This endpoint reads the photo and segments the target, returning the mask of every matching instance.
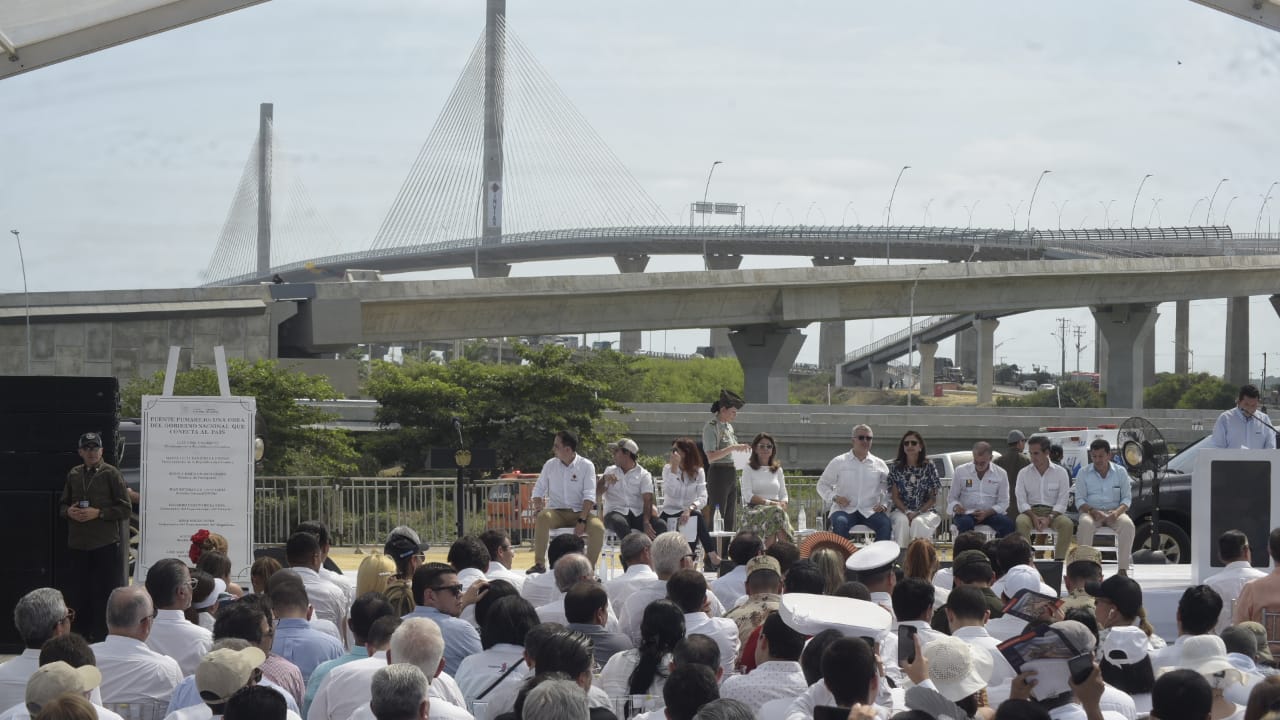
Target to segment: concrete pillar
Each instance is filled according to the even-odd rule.
[[[258,173],[256,270],[259,277],[265,279],[270,271],[271,261],[272,189],[273,103],[261,103],[260,108],[260,123],[257,165]]]
[[[1189,301],[1183,300],[1175,302],[1174,374],[1184,375],[1189,372],[1189,365],[1188,361],[1189,353]]]
[[[1095,371],[1100,375],[1101,389],[1105,390],[1105,385],[1107,374],[1107,354],[1109,351],[1107,342],[1095,320],[1095,338],[1094,342],[1095,354]]]
[[[1147,336],[1153,332],[1158,313],[1155,304],[1127,304],[1090,308],[1100,333],[1106,341],[1106,371],[1102,378],[1107,397],[1107,407],[1141,409],[1143,405],[1143,389],[1142,378],[1147,348]]]
[[[935,358],[938,347],[937,343],[922,342],[918,346],[920,357],[919,363],[920,371],[920,394],[924,397],[932,397],[934,393],[935,381]]]
[[[846,324],[844,320],[825,321],[820,324],[819,339],[819,350],[818,363],[820,368],[829,369],[838,368],[843,361],[846,353]],[[856,264],[856,258],[843,256],[813,256],[811,260],[813,267],[824,267]]]
[[[502,213],[504,170],[504,149],[503,145],[505,100],[505,14],[506,0],[486,0],[486,28],[482,162],[483,178],[482,245],[499,245],[502,239]],[[492,273],[476,268],[476,277],[506,277],[508,272]]]
[[[994,333],[999,324],[998,320],[991,318],[979,318],[975,322],[975,330],[978,337],[976,357],[977,401],[979,405],[991,404],[993,400],[994,359]]]
[[[1224,379],[1230,384],[1239,386],[1249,382],[1249,297],[1244,297],[1229,298],[1227,302],[1224,374]]]
[[[971,328],[958,332],[955,336],[956,357],[954,359],[955,364],[960,367],[964,377],[975,377],[978,363],[978,333],[976,329]]]
[[[734,357],[735,346],[730,340],[730,331],[726,328],[711,328],[709,332],[709,344],[713,349],[716,358]],[[715,253],[705,255],[706,267],[710,270],[730,270],[739,268],[742,261],[742,255],[727,253]]]
[[[616,265],[621,273],[643,273],[650,259],[648,255],[643,253],[630,255],[614,255]],[[641,331],[637,330],[620,331],[619,351],[628,354],[636,353],[641,349],[642,341]]]
[[[763,324],[736,328],[728,335],[744,372],[744,400],[749,403],[787,404],[789,400],[789,373],[806,337],[799,329]]]
[[[1156,334],[1153,327],[1152,331],[1148,333],[1144,342],[1142,384],[1144,388],[1155,384],[1155,368]]]

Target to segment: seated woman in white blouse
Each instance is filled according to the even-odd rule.
[[[769,433],[760,433],[752,441],[749,465],[741,474],[740,483],[742,500],[745,506],[739,530],[753,530],[768,546],[779,540],[794,542],[793,531],[787,514],[788,496],[783,473],[777,458],[777,443]]]
[[[681,531],[689,521],[696,523],[696,535],[703,548],[710,563],[717,567],[721,559],[711,538],[701,510],[706,506],[708,497],[706,477],[698,447],[690,438],[681,437],[674,440],[668,462],[663,468],[663,502],[660,515],[667,523],[668,530]],[[673,518],[677,518],[675,523],[669,522]]]

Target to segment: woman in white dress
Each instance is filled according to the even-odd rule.
[[[761,537],[767,547],[780,540],[794,543],[794,535],[787,512],[789,498],[782,469],[777,459],[777,443],[769,433],[760,433],[753,439],[748,467],[742,471],[740,482],[742,500],[745,508],[739,530],[751,530]]]

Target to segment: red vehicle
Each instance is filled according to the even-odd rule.
[[[513,544],[519,545],[525,537],[532,537],[535,525],[535,514],[532,508],[532,491],[538,474],[515,471],[503,474],[499,478],[500,482],[491,487],[486,498],[486,526],[492,528],[500,528],[508,530]]]

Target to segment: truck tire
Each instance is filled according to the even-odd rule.
[[[1190,539],[1185,530],[1172,522],[1165,520],[1160,520],[1160,548],[1172,564],[1190,563]],[[1134,550],[1149,549],[1153,527],[1149,519],[1137,526],[1135,534]]]

